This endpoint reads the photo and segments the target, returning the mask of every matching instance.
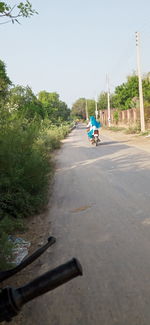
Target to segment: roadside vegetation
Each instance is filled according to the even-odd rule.
[[[14,86],[7,75],[5,63],[0,60],[0,269],[4,268],[8,265],[11,255],[12,245],[8,239],[12,232],[23,230],[23,221],[27,217],[36,213],[40,212],[47,203],[48,199],[48,194],[50,187],[50,180],[53,174],[53,163],[51,157],[52,151],[60,147],[61,141],[69,132],[72,124],[70,117],[70,111],[66,104],[61,101],[58,94],[42,91],[36,96],[30,87],[24,87],[19,85]]]

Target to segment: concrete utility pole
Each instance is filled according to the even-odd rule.
[[[140,115],[141,131],[144,132],[145,130],[145,126],[144,109],[143,97],[142,82],[141,74],[140,61],[140,33],[138,32],[136,32],[136,41],[137,57],[137,68],[138,72],[139,88],[139,93],[140,109]]]
[[[86,99],[86,120],[88,120],[89,119],[88,114],[88,104]]]
[[[97,101],[97,97],[95,100],[95,112],[96,120],[98,117],[98,110]]]
[[[110,128],[111,124],[111,120],[110,107],[110,94],[109,83],[109,79],[108,74],[106,78],[107,78],[107,103],[108,117],[108,125]]]

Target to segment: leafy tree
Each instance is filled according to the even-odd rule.
[[[95,100],[91,99],[88,99],[87,102],[88,116],[90,117],[91,116],[95,116]]]
[[[89,117],[94,115],[95,117],[95,100],[91,99],[79,98],[81,99],[79,99],[73,104],[71,112],[71,115],[77,118],[87,119],[86,118],[86,101],[87,103],[88,115]]]
[[[59,95],[55,92],[51,93],[44,90],[44,91],[39,92],[38,96],[38,100],[41,102],[44,107],[46,112],[47,112],[49,119],[54,113],[58,109],[59,103]]]
[[[8,76],[7,77],[6,67],[4,62],[0,60],[0,101],[1,99],[5,99],[5,98],[8,92],[8,89],[11,84],[11,82]]]
[[[71,115],[76,117],[77,118],[81,118],[85,119],[86,117],[86,100],[85,98],[81,98],[79,99],[73,104],[71,112]]]
[[[98,99],[98,109],[104,111],[102,110],[106,110],[108,107],[108,97],[107,92],[101,92]],[[114,97],[114,95],[112,94],[110,94],[110,104],[111,108],[115,108]]]
[[[127,82],[122,84],[117,87],[116,88],[112,100],[113,98],[113,106],[116,107],[121,110],[129,109],[130,108],[135,107],[136,104],[138,100],[139,96],[138,76],[134,75],[127,77]],[[142,83],[143,89],[143,93],[144,101],[146,101],[150,102],[150,83],[149,74],[147,74],[147,75],[143,77]]]
[[[107,93],[105,92],[101,92],[98,98],[98,107],[100,110],[104,110],[107,109]]]
[[[60,101],[59,96],[60,95],[55,92],[52,92],[42,91],[38,94],[38,98],[39,102],[43,105],[44,109],[45,112],[48,118],[54,123],[58,122],[58,120],[61,121],[67,120],[70,114],[70,111],[67,106],[64,102]]]
[[[146,101],[150,103],[150,77],[149,72],[144,78],[142,83],[143,85],[143,91],[144,101]]]
[[[19,110],[23,108],[26,104],[27,105],[33,101],[33,98],[34,100],[36,96],[33,93],[30,87],[29,86],[25,87],[18,85],[10,89],[9,96],[9,103],[10,109],[15,109],[15,108]]]
[[[32,91],[32,90],[29,86],[25,87],[21,86],[18,85],[10,89],[7,103],[7,107],[9,110],[10,111],[16,111],[19,113],[18,117],[22,115],[28,119],[31,119],[38,115],[39,116],[42,118],[44,118],[45,114],[44,109],[42,105]]]
[[[127,82],[117,87],[116,86],[115,93],[113,99],[114,103],[117,108],[122,110],[131,108],[132,106],[132,100],[134,97],[138,97],[138,77],[135,75],[131,76],[130,75],[127,79]]]
[[[0,2],[0,18],[8,18],[8,20],[6,20],[0,23],[0,24],[4,24],[10,22],[15,23],[15,22],[19,23],[18,19],[21,17],[26,17],[24,18],[30,17],[35,14],[37,14],[37,13],[32,7],[32,5],[28,0],[23,3],[24,2],[20,2],[16,5],[12,6],[9,5],[5,2]]]
[[[57,112],[56,118],[58,118],[62,121],[64,121],[68,120],[68,119],[70,116],[70,110],[65,102],[61,101],[59,101],[59,108]]]

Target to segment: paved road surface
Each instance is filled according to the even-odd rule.
[[[113,141],[103,135],[103,143],[96,148],[91,146],[87,140],[84,126],[78,126],[65,141],[57,156],[57,168],[53,194],[50,205],[49,217],[52,222],[51,233],[57,237],[57,243],[41,259],[44,264],[39,273],[41,273],[66,261],[74,256],[79,258],[84,270],[84,277],[78,278],[29,304],[25,309],[27,319],[23,325],[132,325],[150,325],[150,319],[150,154],[137,148],[131,147],[123,142]]]

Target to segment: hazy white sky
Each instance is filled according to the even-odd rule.
[[[59,0],[31,0],[33,7],[40,13],[29,19],[21,19],[21,25],[15,24],[0,25],[0,58],[6,63],[8,76],[16,84],[25,86],[29,85],[36,94],[43,89],[50,92],[55,91],[60,94],[60,98],[66,102],[70,108],[72,103],[80,97],[93,98],[102,91],[106,91],[106,74],[109,74],[111,92],[118,85],[125,81],[127,75],[132,74],[136,67],[135,31],[141,32],[142,54],[142,73],[150,72],[150,0]],[[13,0],[8,2],[12,4],[18,2]]]

